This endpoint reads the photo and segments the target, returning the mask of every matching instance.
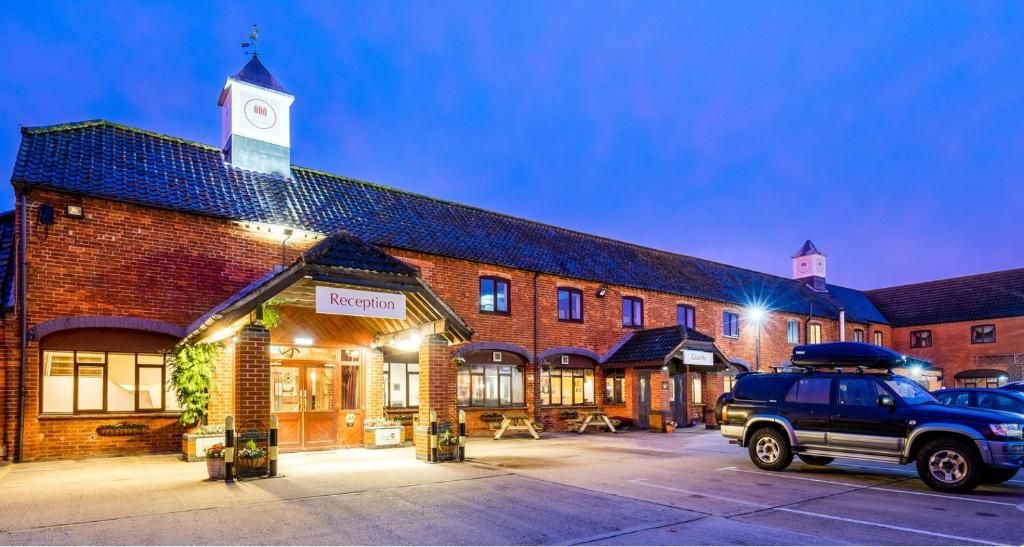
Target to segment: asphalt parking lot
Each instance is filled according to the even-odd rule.
[[[744,450],[727,444],[715,431],[691,430],[667,436],[643,432],[545,435],[545,439],[470,440],[470,463],[430,465],[414,461],[411,450],[349,450],[284,455],[280,465],[285,477],[226,485],[202,481],[205,465],[183,463],[168,455],[33,463],[0,467],[0,544],[744,544],[1018,545],[1024,542],[1024,473],[1004,485],[983,487],[971,495],[943,495],[927,489],[908,467],[841,461],[824,468],[796,463],[784,473],[765,473],[751,465]]]

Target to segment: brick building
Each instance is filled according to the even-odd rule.
[[[549,428],[564,429],[580,413],[601,410],[639,425],[703,423],[709,407],[739,371],[785,365],[794,344],[845,339],[883,344],[930,359],[933,369],[907,372],[951,385],[957,374],[979,368],[1004,371],[995,378],[1020,376],[1023,270],[978,276],[975,284],[948,281],[966,291],[937,303],[948,314],[911,320],[907,311],[935,294],[906,287],[862,292],[826,283],[826,257],[808,240],[792,259],[793,277],[784,278],[608,239],[291,165],[289,109],[293,99],[255,57],[225,85],[221,98],[224,138],[218,147],[101,121],[24,129],[14,172],[15,210],[0,216],[0,326],[0,450],[7,461],[177,450],[182,432],[177,401],[168,388],[169,352],[183,344],[208,341],[220,344],[208,420],[280,418],[283,449],[317,449],[361,444],[364,419],[414,415],[424,424],[432,411],[450,425],[464,408],[471,433],[487,433],[495,413],[523,413]],[[148,427],[142,435],[107,438],[99,427],[128,421]],[[991,324],[977,340],[997,340],[978,353],[958,329]],[[908,338],[929,324],[934,342],[928,352],[909,347]],[[268,301],[279,311],[280,323],[269,327],[262,314]],[[973,291],[988,291],[992,298],[972,308]]]

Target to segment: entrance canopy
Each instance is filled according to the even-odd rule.
[[[375,345],[390,345],[403,342],[415,344],[422,336],[443,335],[452,343],[468,341],[473,333],[462,319],[435,294],[420,277],[417,269],[397,259],[380,249],[342,230],[330,236],[307,251],[289,267],[276,269],[239,291],[191,324],[183,341],[214,341],[228,337],[243,324],[262,318],[263,304],[273,298],[286,317],[302,321],[286,321],[287,325],[304,324],[304,332],[328,338],[343,331],[348,338],[360,339]]]
[[[722,370],[731,365],[730,361],[714,343],[714,338],[684,326],[672,326],[639,330],[627,335],[602,363],[605,368],[615,368],[638,363],[650,363],[656,365],[666,365],[673,363],[688,365],[709,370]]]

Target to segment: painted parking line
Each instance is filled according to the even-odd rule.
[[[900,469],[857,464],[841,463],[836,463],[829,466],[838,468],[849,467],[888,472],[893,474],[915,478],[918,476],[912,473],[902,473]],[[1016,479],[1011,479],[1004,483],[1024,484],[1024,480]]]
[[[783,507],[775,506],[709,494],[699,491],[689,490],[649,483],[644,477],[627,481],[633,484],[686,494],[694,494],[723,501],[760,508],[766,510],[773,510],[812,517],[858,524],[934,537],[942,538],[956,541],[986,545],[1004,545],[1004,544],[971,537],[954,535],[908,527],[904,527],[876,522],[849,518]]]
[[[795,476],[784,473],[769,473],[735,468],[728,471],[795,480],[799,480],[823,483],[853,487],[862,490],[869,490],[892,493],[949,499],[994,505],[1006,506],[1019,508],[1020,504],[983,499],[974,497],[960,496],[928,492],[919,492],[869,485],[819,479]]]

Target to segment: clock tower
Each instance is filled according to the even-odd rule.
[[[802,281],[813,290],[823,292],[827,291],[826,282],[826,258],[824,253],[820,252],[811,241],[807,240],[792,258],[793,276],[795,280]]]
[[[256,54],[252,54],[250,61],[235,75],[228,78],[218,101],[222,114],[222,146],[227,161],[235,167],[247,170],[290,177],[290,107],[294,99],[269,72]]]

